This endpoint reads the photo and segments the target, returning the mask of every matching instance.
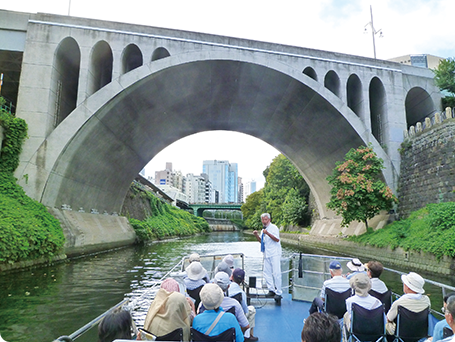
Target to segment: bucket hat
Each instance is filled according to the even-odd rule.
[[[423,288],[423,287],[425,283],[424,279],[418,274],[414,272],[410,272],[410,273],[406,275],[402,275],[401,278],[402,282],[408,286],[408,288],[417,293],[422,294],[426,291]]]

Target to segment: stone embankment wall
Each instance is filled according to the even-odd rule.
[[[440,261],[433,254],[410,251],[405,251],[400,248],[393,250],[389,248],[379,248],[371,246],[365,246],[338,238],[320,237],[307,235],[279,233],[282,242],[294,245],[328,250],[328,254],[332,251],[348,256],[357,257],[363,261],[376,260],[388,265],[393,265],[411,271],[426,273],[440,274],[446,276],[455,276],[455,258],[443,257]]]
[[[204,218],[208,223],[212,231],[234,231],[239,230],[230,220],[224,219],[220,219]]]
[[[455,201],[455,122],[453,111],[449,108],[442,114],[436,113],[433,118],[426,118],[425,123],[417,123],[416,127],[411,126],[410,131],[405,133],[405,139],[402,145],[401,169],[398,190],[399,203],[398,212],[401,218],[409,217],[410,212],[423,208],[426,204]]]

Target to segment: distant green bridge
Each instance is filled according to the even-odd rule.
[[[240,210],[242,204],[240,203],[234,203],[230,204],[224,203],[212,203],[214,204],[206,203],[203,203],[199,204],[189,204],[188,207],[192,208],[195,216],[200,217],[202,217],[202,214],[204,210]]]

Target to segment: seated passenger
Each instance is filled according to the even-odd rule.
[[[323,303],[325,296],[325,289],[329,288],[334,291],[339,292],[343,292],[351,288],[348,280],[342,276],[342,268],[341,264],[337,261],[332,261],[329,266],[330,273],[332,278],[325,281],[324,282],[320,293],[320,297],[315,298],[309,310],[310,315],[323,309]]]
[[[353,258],[347,263],[347,267],[352,271],[346,274],[346,278],[349,279],[355,275],[356,274],[361,273],[365,273],[366,275],[365,267],[358,258]]]
[[[431,306],[430,300],[427,296],[422,294],[426,291],[423,288],[425,281],[418,273],[410,272],[409,274],[400,276],[403,283],[403,289],[404,295],[392,303],[392,305],[387,315],[387,333],[391,335],[395,334],[396,323],[394,322],[398,313],[398,307],[399,305],[413,312],[419,312]]]
[[[229,254],[230,255],[226,255],[223,259],[223,263],[224,262],[228,265],[231,270],[234,270],[235,266],[234,268],[234,258],[233,256]]]
[[[190,297],[194,299],[196,309],[199,305],[200,301],[199,291],[200,292],[202,288],[207,282],[203,279],[207,273],[207,272],[200,262],[194,261],[186,268],[187,278],[184,278],[184,282],[187,292]]]
[[[247,319],[239,302],[232,298],[225,296],[222,301],[220,307],[226,312],[232,312],[235,316],[241,328],[242,332],[245,332],[249,327],[249,323]],[[224,294],[226,294],[230,285],[229,276],[224,272],[218,272],[215,276],[213,283],[218,285],[220,287]],[[198,309],[198,313],[202,313],[206,309],[202,302]]]
[[[223,261],[218,264],[219,265],[215,268],[214,273],[215,274],[217,274],[219,272],[223,272],[227,273],[229,277],[230,277],[232,273],[232,269],[229,266],[225,261]]]
[[[329,314],[323,313],[314,313],[308,317],[305,321],[304,326],[301,333],[301,338],[302,342],[340,342],[341,338],[341,329],[337,317]]]
[[[245,276],[245,272],[240,268],[235,268],[230,278],[231,284],[228,289],[228,296],[235,299],[239,301],[242,307],[244,313],[249,323],[250,328],[249,335],[246,330],[245,335],[246,336],[245,341],[257,341],[258,339],[257,337],[253,336],[253,332],[255,324],[255,318],[256,310],[253,305],[248,306],[246,294],[240,286],[244,280]]]
[[[371,290],[375,291],[381,294],[382,294],[388,291],[388,289],[384,282],[381,280],[379,278],[383,271],[383,264],[378,261],[369,261],[365,266],[365,267],[367,274],[370,278],[371,282]]]
[[[195,316],[194,312],[189,303],[191,300],[179,292],[179,285],[173,278],[167,278],[162,284],[151,304],[145,319],[144,328],[146,330],[157,336],[163,336],[179,328],[183,328],[183,341],[190,341],[190,328],[192,320]]]
[[[352,312],[352,304],[355,303],[360,306],[368,310],[371,310],[381,306],[382,305],[381,301],[374,297],[367,292],[371,289],[371,282],[368,276],[364,273],[358,273],[351,278],[349,282],[351,287],[354,291],[355,295],[346,299],[346,308],[347,310],[344,316],[344,325],[348,332],[349,331],[351,322],[350,320]]]
[[[443,339],[443,331],[445,327],[450,328],[446,318],[444,318],[444,319],[440,321],[434,326],[432,339],[429,339],[430,342],[431,340],[435,342]],[[447,310],[447,306],[448,298],[455,295],[453,292],[443,297],[443,309],[444,315]]]
[[[202,305],[207,309],[193,319],[193,328],[202,333],[211,336],[215,336],[233,327],[235,328],[236,336],[236,342],[243,342],[244,340],[243,333],[237,320],[233,314],[227,313],[220,307],[225,297],[222,290],[218,285],[209,283],[209,284],[204,285],[200,293]],[[207,332],[219,315],[220,317],[218,321],[210,332]]]
[[[445,312],[445,318],[448,324],[452,331],[455,331],[455,296],[450,296],[447,300],[447,304]],[[440,341],[443,342],[455,342],[455,334],[454,336],[450,336]],[[433,339],[433,342],[437,342],[437,341]]]
[[[193,253],[191,254],[190,254],[188,259],[190,264],[195,261],[198,262],[200,262],[200,255],[197,253]],[[210,277],[209,279],[208,273],[206,273],[203,279],[206,283],[210,282]],[[185,274],[186,276],[186,272],[184,272]]]
[[[111,342],[117,339],[131,339],[133,331],[133,326],[131,314],[127,311],[120,309],[116,309],[104,317],[99,324],[98,329],[98,342]]]

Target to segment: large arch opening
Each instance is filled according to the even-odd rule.
[[[324,86],[337,96],[340,97],[340,79],[338,75],[335,71],[331,70],[330,69],[325,76],[324,81]]]
[[[50,101],[53,105],[50,111],[54,113],[54,127],[61,123],[76,107],[77,103],[77,96],[79,79],[80,63],[81,56],[80,49],[76,41],[72,37],[68,37],[63,39],[57,48],[54,60],[54,66],[52,76],[51,94],[55,97],[54,101]]]
[[[426,117],[431,116],[434,112],[434,103],[427,91],[422,88],[418,87],[413,87],[407,94],[405,101],[406,118],[407,124],[407,128],[414,125],[418,122],[424,121]]]
[[[143,58],[142,53],[137,45],[133,44],[129,44],[124,50],[123,52],[122,59],[122,74],[126,73],[143,65]]]
[[[384,144],[384,127],[387,109],[387,105],[385,89],[381,81],[376,76],[370,81],[369,94],[370,105],[371,127],[371,131],[373,135],[378,141],[380,144]]]
[[[89,95],[94,93],[106,85],[111,82],[112,78],[113,62],[113,56],[112,51],[108,43],[104,41],[99,41],[93,48],[91,52],[91,59],[89,68],[88,85],[88,91]]]
[[[155,61],[155,71],[145,74],[142,66],[137,71],[138,79],[134,80],[134,69],[125,80],[130,80],[123,90],[119,89],[117,83],[94,95],[93,103],[98,105],[88,117],[86,108],[76,109],[49,138],[49,144],[59,149],[53,160],[47,160],[51,170],[43,183],[41,202],[47,206],[58,207],[66,203],[75,208],[82,207],[87,210],[95,208],[100,212],[118,212],[131,181],[158,152],[179,139],[198,132],[221,130],[240,132],[261,139],[288,157],[302,174],[310,187],[322,218],[334,216],[325,206],[330,196],[330,188],[325,178],[331,173],[336,162],[343,159],[348,150],[371,141],[387,165],[391,166],[388,158],[357,116],[347,109],[341,100],[296,70],[291,74],[278,63],[272,67],[241,60],[212,59],[202,60],[198,54],[193,60],[191,55],[185,60],[180,56],[168,61]],[[188,153],[194,153],[205,146],[188,146]],[[68,129],[73,130],[69,136]]]
[[[357,116],[362,117],[363,113],[363,99],[362,84],[358,76],[353,73],[348,79],[346,88],[347,92],[347,101],[348,107],[352,109]]]

